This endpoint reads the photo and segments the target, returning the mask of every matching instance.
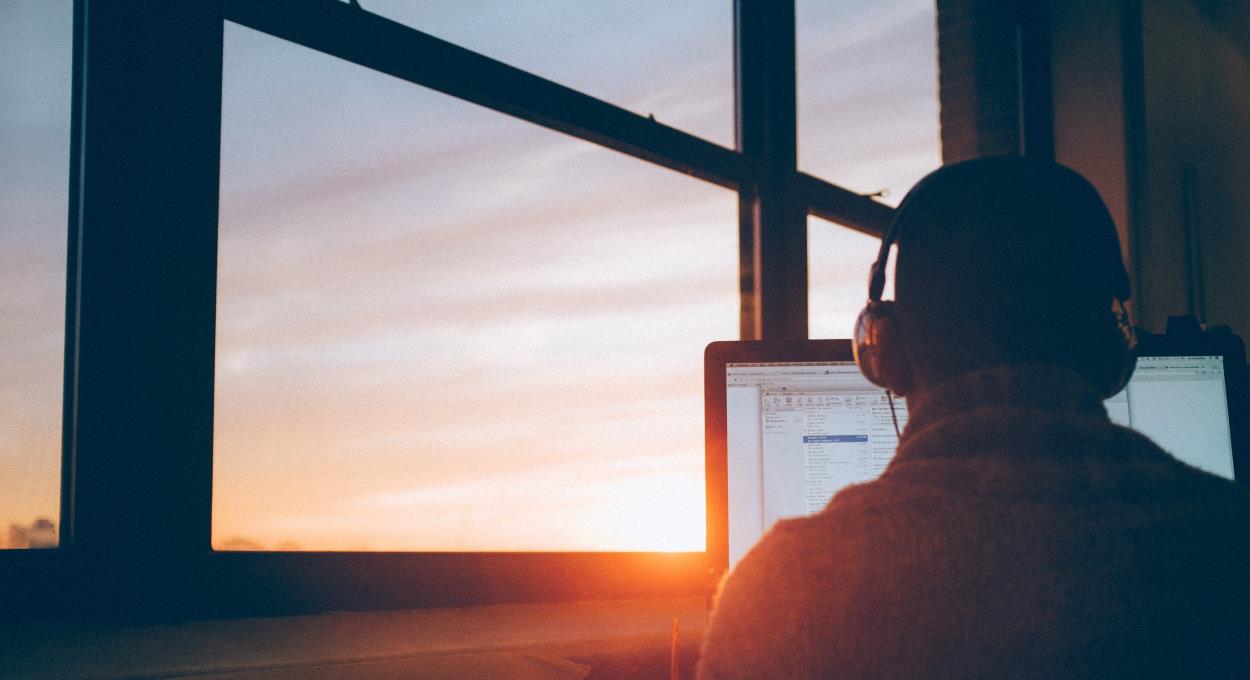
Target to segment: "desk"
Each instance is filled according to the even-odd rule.
[[[599,601],[380,612],[339,612],[308,616],[200,621],[171,625],[132,626],[52,623],[0,627],[0,678],[16,680],[87,678],[94,680],[166,678],[209,680],[377,680],[393,678],[513,678],[517,680],[667,678],[673,617],[679,619],[681,675],[689,678],[706,622],[705,599],[693,598]]]

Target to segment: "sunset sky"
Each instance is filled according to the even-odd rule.
[[[322,549],[701,549],[703,541],[702,348],[709,341],[737,336],[736,195],[726,190],[229,23],[225,32],[214,474],[214,546]],[[68,104],[68,12],[24,0],[0,5],[0,264],[0,415],[0,529],[57,512]],[[719,143],[732,147],[733,105],[731,2],[367,2],[365,8]],[[929,0],[868,3],[798,2],[800,166],[807,171],[864,193],[888,188],[891,203],[938,161],[934,17]],[[846,337],[859,304],[877,240],[811,220],[812,337]]]
[[[71,5],[70,1],[8,0],[0,3],[0,546],[7,546],[10,522],[28,526],[39,515],[59,522],[61,396],[68,195]]]

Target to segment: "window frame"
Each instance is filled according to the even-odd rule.
[[[230,21],[736,191],[739,196],[740,334],[743,339],[805,338],[808,334],[806,273],[808,213],[878,237],[894,211],[885,205],[797,170],[794,0],[734,0],[735,146],[732,150],[337,0],[76,0],[75,6],[60,548],[0,553],[0,599],[15,618],[171,619],[602,597],[702,594],[716,583],[703,553],[230,553],[211,550],[212,441],[223,22]]]

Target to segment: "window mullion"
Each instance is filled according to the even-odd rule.
[[[72,352],[67,440],[72,477],[67,485],[71,554],[93,578],[82,606],[120,615],[170,610],[186,598],[193,561],[208,550],[211,514],[213,351],[222,17],[216,3],[168,3],[157,0],[83,0],[76,33],[81,57],[71,168],[77,192],[71,227],[77,247],[71,265],[77,274],[70,309]]]
[[[807,334],[807,279],[805,267],[794,264],[806,262],[806,206],[796,181],[797,157],[795,61],[795,13],[793,0],[736,0],[735,5],[736,132],[738,149],[745,155],[751,174],[740,195],[740,234],[742,305],[741,334],[744,339],[805,338]]]

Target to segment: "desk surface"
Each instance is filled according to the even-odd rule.
[[[367,680],[397,677],[448,678],[561,678],[630,677],[628,665],[662,663],[667,671],[673,618],[679,621],[683,663],[690,661],[707,623],[704,598],[681,598],[512,605],[384,612],[340,612],[309,616],[198,621],[172,625],[133,626],[49,623],[0,627],[0,679],[210,678],[224,680],[319,680],[323,678]],[[606,673],[595,670],[600,666],[617,669]]]

